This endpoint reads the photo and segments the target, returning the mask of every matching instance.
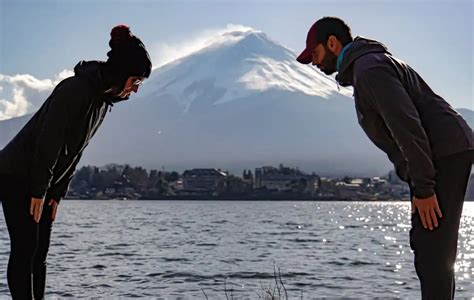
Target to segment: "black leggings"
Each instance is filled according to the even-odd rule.
[[[464,152],[435,161],[436,175],[436,180],[435,192],[443,217],[438,220],[439,226],[432,231],[423,228],[419,214],[413,214],[411,219],[412,225],[410,232],[410,244],[415,256],[415,269],[420,280],[422,299],[453,299],[455,291],[454,265],[456,258],[459,226],[462,212],[464,199],[473,161],[474,152]],[[412,195],[414,190],[410,189]]]
[[[50,242],[50,237],[52,226],[51,216],[52,210],[45,201],[40,222],[36,224],[30,214],[30,206],[31,198],[30,193],[27,187],[26,181],[14,180],[10,178],[0,179],[0,194],[5,218],[10,238],[11,251],[8,264],[7,277],[9,289],[13,299],[44,299],[46,276],[46,259]]]

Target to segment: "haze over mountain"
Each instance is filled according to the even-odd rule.
[[[84,154],[81,164],[103,165],[109,163],[126,163],[152,168],[160,168],[181,170],[196,167],[217,167],[235,172],[264,165],[276,165],[281,163],[325,175],[383,175],[392,168],[385,155],[370,142],[358,125],[351,90],[342,88],[338,91],[335,81],[310,67],[298,64],[292,51],[272,40],[265,34],[256,30],[240,30],[225,33],[215,37],[206,47],[154,70],[137,95],[133,95],[129,101],[115,105]],[[30,116],[26,116],[0,122],[0,147],[1,149]],[[465,116],[472,127],[474,122],[474,111],[460,108],[459,112]]]

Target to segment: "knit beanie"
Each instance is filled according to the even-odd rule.
[[[111,49],[107,54],[108,57],[107,64],[112,72],[114,72],[117,77],[126,80],[129,76],[149,77],[152,69],[152,64],[148,53],[144,45],[141,40],[132,34],[129,27],[126,25],[116,25],[111,32],[111,40],[108,42]]]

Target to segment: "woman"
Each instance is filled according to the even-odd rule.
[[[23,128],[0,153],[0,196],[11,243],[11,248],[7,272],[8,284],[13,299],[40,299],[44,297],[46,274],[46,258],[48,251],[52,226],[60,200],[65,196],[70,181],[84,149],[101,124],[109,107],[114,103],[128,99],[131,93],[138,91],[138,86],[150,75],[152,65],[148,54],[142,42],[132,34],[127,26],[121,25],[112,28],[107,61],[83,61],[77,64],[74,70],[75,75],[60,82],[42,106]]]

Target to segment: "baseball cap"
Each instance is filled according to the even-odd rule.
[[[303,64],[308,64],[312,62],[312,53],[314,49],[318,44],[316,40],[316,28],[317,22],[315,22],[311,27],[307,35],[306,43],[306,47],[297,58],[297,61]]]

